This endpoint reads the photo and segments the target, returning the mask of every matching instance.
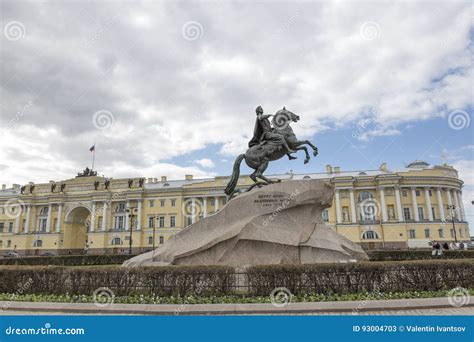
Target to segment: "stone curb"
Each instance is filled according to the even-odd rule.
[[[4,310],[36,312],[41,313],[55,312],[66,313],[95,314],[168,315],[227,315],[250,314],[277,314],[332,313],[345,313],[355,315],[359,312],[409,310],[449,308],[458,308],[450,304],[449,297],[439,298],[407,299],[385,300],[351,301],[291,303],[284,307],[276,307],[271,304],[158,304],[112,304],[100,307],[91,303],[64,303],[42,302],[18,302],[0,301],[0,307]],[[474,307],[474,298],[470,297],[462,307]]]

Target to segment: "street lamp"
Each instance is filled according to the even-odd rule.
[[[456,207],[453,205],[447,205],[447,208],[450,212],[451,217],[452,221],[453,228],[454,234],[454,238],[456,243],[458,242],[457,240],[457,236],[455,226],[455,211]]]
[[[133,222],[133,217],[135,216],[137,216],[133,214],[137,212],[137,208],[135,207],[127,207],[126,212],[129,218],[130,223],[129,232],[130,230],[129,243],[129,255],[133,254],[132,253],[132,240]]]

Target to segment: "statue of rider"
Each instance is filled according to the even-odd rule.
[[[283,146],[287,153],[290,158],[293,159],[289,154],[295,152],[288,145],[285,139],[282,135],[275,133],[268,118],[272,115],[263,115],[263,108],[259,105],[256,110],[257,117],[254,130],[254,134],[248,145],[249,145],[249,148],[262,142],[267,142],[273,144],[277,146]]]

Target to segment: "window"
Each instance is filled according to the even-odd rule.
[[[424,232],[425,238],[430,238],[430,228],[429,230],[428,228],[424,230]]]
[[[165,200],[161,199],[163,200],[160,200],[160,207],[164,207],[165,205]]]
[[[409,232],[409,238],[414,239],[416,238],[416,233],[415,229],[410,229]]]
[[[365,191],[363,191],[359,193],[358,198],[358,202],[360,203],[364,201],[369,199],[373,199],[374,197],[374,196],[371,192]]]
[[[115,212],[125,212],[126,208],[126,204],[124,203],[118,203],[115,209]]]
[[[411,219],[410,208],[405,208],[403,209],[404,213],[404,217],[405,221],[410,221]]]
[[[187,217],[187,226],[191,225],[192,223],[192,218],[191,217]]]
[[[424,212],[422,207],[418,207],[418,211],[419,219],[422,220],[424,219]]]
[[[326,209],[322,211],[322,217],[324,222],[329,222],[329,211]]]
[[[170,227],[175,227],[176,225],[176,217],[174,216],[170,216]]]
[[[0,224],[0,233],[3,233],[4,228],[4,224],[2,221]]]
[[[176,199],[171,199],[171,206],[174,207],[176,206]]]
[[[362,234],[362,239],[364,240],[379,239],[379,238],[378,234],[374,231],[370,230],[366,231]]]
[[[45,218],[40,218],[39,221],[39,230],[45,232],[46,230],[47,223],[47,219]]]
[[[33,243],[33,247],[42,247],[42,240],[35,240]]]
[[[116,216],[115,219],[114,225],[114,229],[119,230],[125,230],[124,220],[124,216]]]
[[[435,208],[433,207],[431,208],[433,220],[435,220],[436,219]]]
[[[46,216],[48,213],[48,207],[42,207],[40,210],[40,211],[39,215],[42,216]]]
[[[151,236],[149,237],[148,238],[148,244],[151,245],[153,244],[153,237]]]
[[[420,190],[415,190],[416,196],[419,197],[420,195]]]
[[[160,216],[159,219],[159,227],[162,228],[165,226],[165,218],[164,216]]]
[[[227,201],[227,199],[226,198],[222,198],[221,203],[222,201],[222,205],[225,205]]]
[[[102,216],[98,216],[97,221],[97,228],[100,229],[102,228]]]
[[[211,206],[215,206],[215,198],[211,198],[210,200],[210,204]]]
[[[119,237],[115,237],[114,239],[113,237],[111,244],[114,245],[122,245],[122,241]]]
[[[149,207],[154,207],[154,200],[149,200]]]
[[[402,190],[402,195],[403,197],[407,197],[407,195],[408,195],[406,190]]]
[[[439,238],[444,238],[444,231],[441,227],[441,229],[438,229],[438,232]]]
[[[9,222],[8,231],[8,232],[12,233],[13,231],[13,222]]]
[[[148,227],[150,228],[154,228],[154,216],[149,216],[148,219]]]
[[[428,192],[430,197],[432,197],[432,190],[429,190]]]
[[[7,240],[7,247],[6,245],[7,248],[11,247],[11,240]]]
[[[159,243],[162,244],[164,243],[164,238],[165,237],[161,236],[159,238]]]

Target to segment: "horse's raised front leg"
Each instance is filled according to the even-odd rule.
[[[305,152],[306,157],[304,161],[304,164],[308,163],[310,159],[310,157],[307,147],[303,146],[300,146],[296,148],[297,151],[302,150]]]
[[[318,148],[312,144],[309,140],[304,140],[306,141],[302,142],[310,146],[313,150],[313,155],[316,156],[318,155]]]

